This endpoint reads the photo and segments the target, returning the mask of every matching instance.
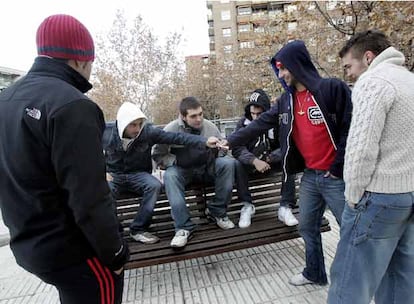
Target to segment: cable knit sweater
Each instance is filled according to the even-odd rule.
[[[362,74],[356,83],[352,95],[353,109],[351,125],[347,141],[344,166],[345,196],[348,202],[355,204],[359,201],[365,191],[384,193],[404,193],[414,191],[414,74],[408,71],[403,65],[405,61],[404,55],[393,47],[389,47],[381,53],[374,59],[366,72]]]

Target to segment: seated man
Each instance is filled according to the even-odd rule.
[[[162,185],[158,179],[151,174],[152,168],[151,150],[153,145],[157,143],[176,144],[182,144],[205,148],[206,145],[214,148],[218,139],[213,137],[207,139],[201,136],[186,134],[166,132],[146,122],[146,117],[142,112],[137,105],[129,102],[124,102],[118,110],[116,123],[108,123],[104,133],[103,142],[107,168],[111,178],[109,185],[114,196],[118,196],[120,192],[127,191],[136,193],[142,195],[142,200],[137,214],[130,226],[130,234],[133,239],[145,243],[155,243],[159,241],[158,237],[148,232],[147,230],[151,223],[154,208]]]
[[[274,137],[273,129],[252,140],[244,146],[237,146],[232,149],[233,156],[238,160],[236,166],[236,178],[237,190],[239,199],[244,205],[241,210],[239,222],[239,227],[244,228],[249,227],[251,223],[251,217],[255,212],[255,208],[252,202],[251,192],[248,189],[248,175],[252,173],[264,173],[273,167],[277,167],[281,168],[281,160],[278,142]],[[299,223],[292,213],[291,208],[295,206],[295,174],[289,174],[286,182],[282,182],[280,207],[278,211],[278,219],[289,226],[293,226]],[[249,98],[249,102],[245,108],[245,114],[237,124],[235,132],[240,129],[245,127],[252,121],[256,119],[264,112],[270,109],[270,100],[266,93],[261,89],[256,89]]]
[[[180,146],[156,145],[153,150],[153,158],[161,168],[165,168],[164,178],[165,190],[171,206],[171,211],[175,226],[175,235],[171,242],[171,247],[184,247],[196,225],[191,221],[190,214],[186,205],[185,196],[185,186],[191,182],[198,182],[205,183],[214,182],[216,191],[214,200],[208,202],[206,213],[213,219],[220,228],[225,229],[229,229],[234,228],[234,224],[227,216],[227,206],[231,199],[234,177],[235,159],[227,157],[218,157],[218,151],[199,146],[184,147]],[[203,118],[203,110],[201,105],[197,99],[193,97],[186,97],[181,102],[179,106],[180,116],[178,119],[171,122],[163,129],[169,131],[201,135],[207,137],[213,136],[220,137],[220,133],[217,127],[211,122]]]

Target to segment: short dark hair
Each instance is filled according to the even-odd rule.
[[[188,114],[188,110],[191,109],[197,109],[202,106],[201,105],[201,104],[195,97],[189,96],[191,97],[186,97],[182,99],[179,105],[179,109],[180,113],[182,116],[186,116]]]
[[[340,58],[343,58],[347,53],[351,51],[354,58],[362,58],[363,54],[367,51],[372,51],[376,56],[386,49],[391,46],[391,44],[386,35],[382,32],[378,30],[369,30],[357,33],[349,39],[339,53]]]

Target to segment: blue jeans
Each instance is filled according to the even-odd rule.
[[[240,161],[236,160],[236,185],[238,197],[240,202],[247,202],[252,203],[252,199],[251,194],[248,188],[249,173],[253,172],[254,166],[251,166],[243,164]],[[292,208],[296,206],[295,187],[295,182],[296,174],[291,174],[287,176],[287,182],[282,181],[281,196],[280,206]],[[260,174],[266,177],[266,173],[253,173],[256,174]]]
[[[136,172],[138,173],[122,174],[111,174],[113,178],[113,181],[109,182],[109,186],[114,196],[116,197],[123,192],[132,192],[143,196],[137,213],[133,221],[130,225],[130,231],[134,233],[146,231],[151,224],[152,217],[157,199],[162,187],[162,185],[159,180],[148,172]]]
[[[332,283],[329,290],[328,299],[329,304],[349,303],[356,304],[368,304],[374,295],[376,304],[414,304],[414,192],[401,194],[386,194],[366,192],[354,209],[346,205],[342,218],[341,235],[334,261],[331,270],[331,279]]]
[[[226,216],[227,212],[227,206],[231,199],[234,179],[235,164],[235,160],[229,157],[220,157],[215,160],[215,176],[208,176],[206,172],[201,173],[197,173],[192,169],[186,169],[176,166],[172,166],[167,168],[164,174],[164,181],[165,189],[171,208],[171,214],[174,221],[176,231],[183,229],[191,231],[195,229],[195,224],[191,221],[190,214],[186,205],[185,196],[185,186],[192,182],[214,182],[215,186],[215,197],[207,206],[212,216],[221,218]]]
[[[301,181],[299,193],[299,231],[305,243],[306,261],[306,266],[302,273],[305,278],[321,285],[327,284],[327,278],[322,247],[320,228],[322,219],[327,204],[340,225],[341,217],[345,205],[344,190],[344,181],[341,179],[335,179],[331,177],[324,177],[325,171],[319,170],[305,169]]]

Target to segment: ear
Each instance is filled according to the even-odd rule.
[[[368,51],[365,52],[366,59],[367,61],[367,65],[369,66],[375,58],[376,56],[373,52],[368,50]]]

